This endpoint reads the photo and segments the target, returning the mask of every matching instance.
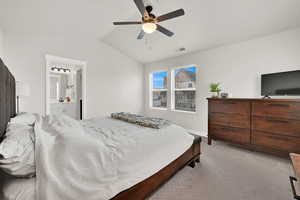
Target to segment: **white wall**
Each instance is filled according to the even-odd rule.
[[[4,46],[3,48],[4,44],[4,33],[2,29],[0,27],[0,58],[3,58],[4,54]]]
[[[171,120],[188,129],[199,131],[203,134],[207,134],[207,102],[206,98],[210,96],[209,89],[209,84],[213,82],[220,82],[224,92],[232,93],[232,97],[260,97],[260,74],[300,69],[300,29],[295,29],[265,37],[240,43],[182,56],[153,63],[147,64],[145,68],[145,91],[146,101],[145,114],[151,116],[159,116]],[[149,109],[149,84],[148,76],[150,72],[171,68],[175,66],[185,66],[183,65],[196,64],[199,66],[198,74],[197,104],[197,114],[191,114],[166,111],[162,111]]]
[[[115,111],[129,111],[139,113],[143,112],[143,66],[108,46],[98,41],[87,38],[76,38],[71,36],[64,38],[59,36],[39,35],[28,35],[7,33],[4,44],[5,52],[5,56],[4,60],[7,65],[15,76],[16,80],[25,82],[29,84],[31,88],[31,97],[21,99],[20,111],[44,113],[45,109],[45,55],[47,54],[74,59],[78,60],[87,61],[87,112],[86,110],[87,117],[103,116]]]

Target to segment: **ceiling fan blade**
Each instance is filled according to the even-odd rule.
[[[171,19],[182,16],[186,13],[185,12],[183,9],[179,9],[179,10],[174,11],[161,16],[157,17],[157,21],[160,22]]]
[[[142,22],[131,22],[127,21],[129,22],[113,22],[114,25],[131,25],[142,24]]]
[[[171,37],[175,34],[174,33],[167,29],[158,24],[157,25],[157,31],[159,31],[164,34],[170,37]]]
[[[134,0],[135,3],[137,7],[142,15],[143,17],[145,13],[145,7],[143,1],[144,0]]]
[[[143,39],[144,35],[145,37],[145,33],[142,29],[137,38],[139,40]]]

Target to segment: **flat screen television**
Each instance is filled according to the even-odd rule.
[[[263,74],[261,77],[261,95],[264,96],[300,96],[300,70],[296,70],[298,71],[292,71],[277,73],[267,74]]]

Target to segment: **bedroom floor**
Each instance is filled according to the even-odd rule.
[[[177,174],[167,183],[156,192],[149,200],[238,200],[286,200],[293,199],[290,188],[288,177],[294,173],[288,159],[280,158],[262,153],[254,152],[235,147],[221,142],[213,142],[213,146],[208,146],[204,140],[202,143],[202,151],[201,162],[193,169],[187,166]]]

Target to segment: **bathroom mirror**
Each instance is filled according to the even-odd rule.
[[[74,72],[73,71],[66,73],[50,72],[50,95],[51,103],[60,102],[76,102],[76,93],[75,88],[76,90],[76,85],[74,81],[75,78],[76,80],[76,71]]]

